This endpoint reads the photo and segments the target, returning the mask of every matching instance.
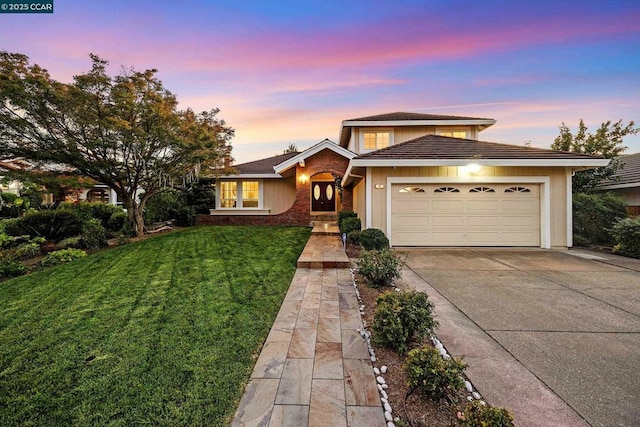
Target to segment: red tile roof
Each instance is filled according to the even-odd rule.
[[[358,156],[356,159],[385,160],[392,160],[399,159],[403,160],[420,159],[559,159],[591,159],[603,157],[570,152],[565,152],[552,150],[472,140],[447,137],[435,135],[427,135],[421,137]]]

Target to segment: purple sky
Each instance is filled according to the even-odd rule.
[[[122,66],[159,69],[158,75],[168,89],[177,94],[181,105],[200,111],[218,107],[221,115],[236,131],[233,154],[238,163],[280,153],[292,142],[302,150],[326,138],[336,141],[341,120],[384,112],[410,111],[496,118],[497,124],[480,134],[482,140],[518,144],[530,141],[532,146],[549,148],[562,121],[574,129],[581,117],[593,132],[604,120],[640,121],[640,4],[637,0],[493,1],[396,0],[310,1],[93,1],[55,0],[55,14],[0,14],[0,49],[27,54],[32,61],[48,69],[54,78],[65,82],[90,67],[89,52],[109,60],[114,73]],[[627,138],[628,153],[640,152],[640,136]]]

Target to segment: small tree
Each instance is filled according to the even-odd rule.
[[[283,154],[294,153],[298,153],[299,151],[295,143],[290,143],[288,147],[283,151]]]
[[[631,121],[625,126],[620,119],[614,123],[610,121],[604,122],[594,134],[588,132],[587,127],[581,118],[577,133],[573,134],[569,127],[562,123],[559,136],[555,138],[554,142],[551,147],[553,150],[566,151],[603,156],[608,159],[613,159],[607,166],[583,171],[576,172],[573,181],[573,189],[574,193],[582,192],[589,193],[604,180],[612,178],[619,169],[620,163],[615,158],[623,153],[626,149],[623,143],[624,136],[637,134],[640,129],[635,127],[635,123]]]
[[[78,175],[85,176],[107,185],[119,195],[128,211],[129,220],[138,235],[143,235],[144,225],[142,213],[148,199],[176,179],[189,181],[203,169],[216,168],[220,160],[230,155],[229,141],[235,132],[224,121],[217,118],[218,108],[197,114],[190,110],[178,110],[176,98],[155,75],[158,70],[152,69],[141,72],[123,69],[118,75],[109,76],[106,69],[109,62],[91,54],[92,66],[91,71],[75,76],[73,83],[67,84],[54,80],[44,68],[30,62],[26,55],[0,51],[0,156],[11,158],[24,158],[38,166],[54,164],[67,167]]]

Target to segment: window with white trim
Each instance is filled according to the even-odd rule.
[[[260,208],[261,203],[260,202],[260,181],[220,181],[219,186],[220,208],[226,209],[255,208]]]
[[[465,131],[441,131],[437,133],[439,134],[437,135],[448,137],[458,138],[467,139],[469,134]]]
[[[390,131],[386,130],[387,131],[363,131],[363,146],[364,150],[376,150],[388,147],[392,142],[392,136]]]

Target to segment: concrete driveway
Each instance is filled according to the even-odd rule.
[[[426,291],[436,304],[436,314],[441,326],[436,333],[450,353],[463,356],[468,364],[467,373],[479,392],[492,404],[509,408],[516,415],[516,425],[551,425],[640,426],[640,261],[600,254],[528,249],[412,249],[398,251],[408,257],[401,286]]]

